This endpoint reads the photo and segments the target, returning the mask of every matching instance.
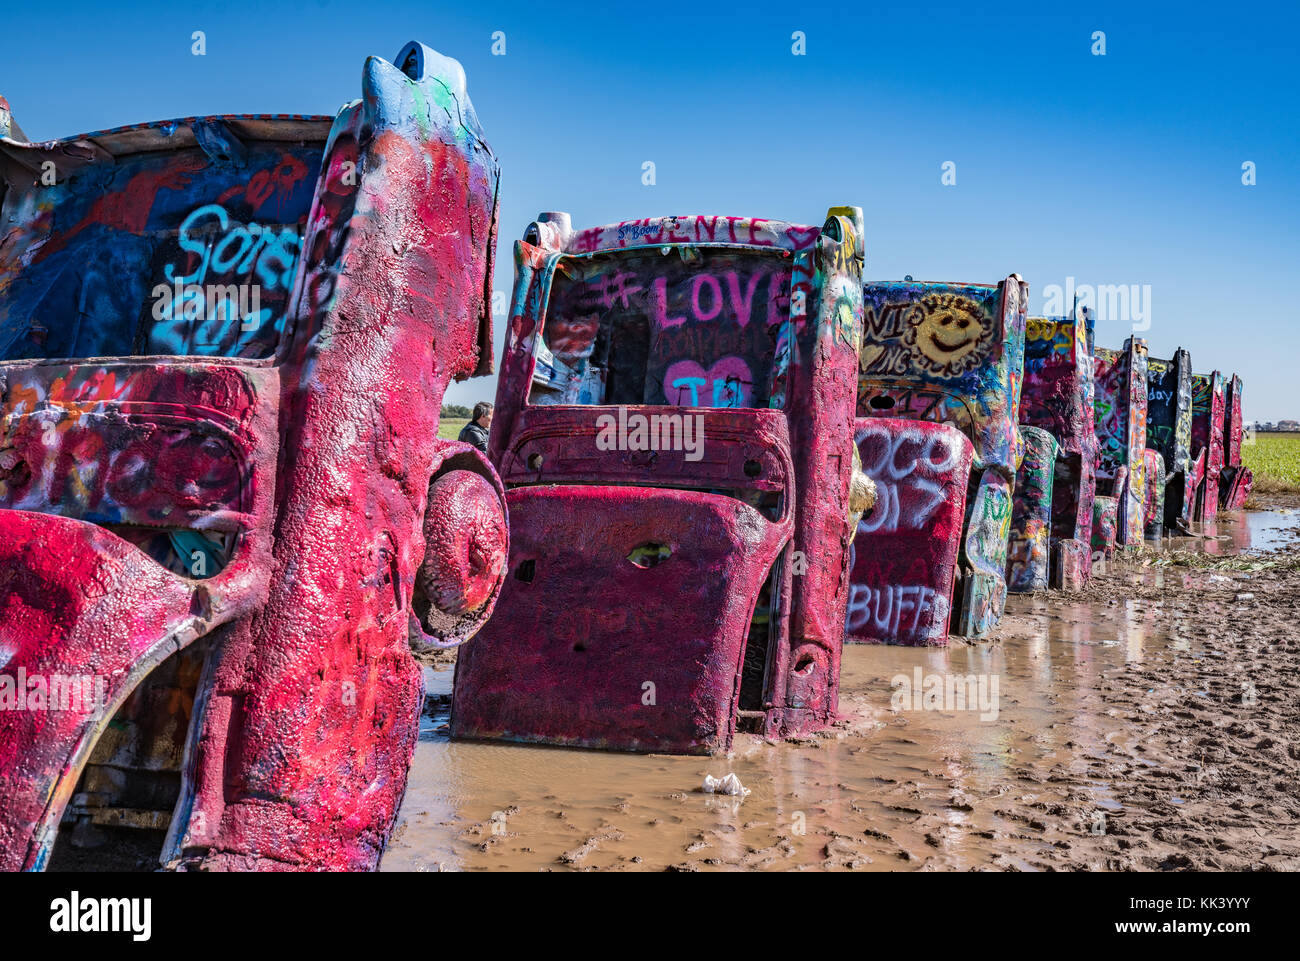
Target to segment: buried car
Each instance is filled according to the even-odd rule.
[[[1191,469],[1187,494],[1189,519],[1196,522],[1212,522],[1216,519],[1220,498],[1220,479],[1224,463],[1224,430],[1227,417],[1225,380],[1220,371],[1214,370],[1209,375],[1193,374],[1192,385]]]
[[[491,371],[490,287],[499,171],[470,104],[461,65],[413,42],[391,63],[372,56],[362,70],[362,97],[331,117],[221,115],[145,124],[42,143],[0,139],[5,231],[0,243],[0,707],[0,867],[13,870],[86,863],[106,841],[182,869],[374,869],[403,795],[423,701],[421,673],[408,648],[412,633],[442,645],[467,639],[488,614],[499,587],[507,540],[503,492],[490,465],[468,446],[436,439],[441,399],[449,380]]]
[[[832,208],[822,228],[738,217],[656,217],[574,232],[565,213],[542,214],[516,245],[516,285],[488,450],[506,486],[511,519],[509,572],[492,620],[457,660],[451,719],[452,736],[628,750],[704,754],[729,750],[738,726],[774,737],[824,726],[836,712],[853,516],[869,505],[869,483],[854,470],[853,387],[861,324],[862,219],[858,208]]]
[[[1244,385],[1241,378],[1234,374],[1226,384],[1223,437],[1224,454],[1219,487],[1221,510],[1237,510],[1243,508],[1253,487],[1253,472],[1243,464],[1241,447],[1248,437],[1243,426],[1242,402]]]
[[[904,511],[893,511],[894,494],[882,491],[881,504],[898,523],[866,518],[856,538],[850,640],[943,644],[949,632],[967,636],[982,636],[998,622],[1005,606],[1007,558],[1015,477],[1023,454],[1018,422],[1028,286],[1015,274],[993,285],[912,282],[871,282],[864,287],[864,320],[857,393],[858,430],[864,440],[891,433],[898,437],[916,434],[886,459],[863,450],[863,468],[879,486],[911,488]],[[911,617],[882,616],[883,604],[893,605],[899,584],[913,589],[923,614]],[[943,427],[918,433],[917,422]],[[872,418],[890,422],[871,426]]]
[[[1045,586],[1080,591],[1090,577],[1097,446],[1094,418],[1094,381],[1090,342],[1091,320],[1087,307],[1077,303],[1070,318],[1027,318],[1020,424],[1044,429],[1058,444],[1051,480],[1022,466],[1021,476],[1041,490],[1050,490],[1050,525],[1048,557],[1034,550],[1033,532],[1040,529],[1033,520],[1038,498],[1021,493],[1018,475],[1011,556],[1025,556],[1020,568],[1010,572],[1011,591],[1037,590]],[[1025,451],[1032,467],[1038,458]],[[1048,446],[1040,438],[1039,449]]]
[[[1144,339],[1129,336],[1121,350],[1094,349],[1095,423],[1098,443],[1097,496],[1114,498],[1116,513],[1115,532],[1117,545],[1137,549],[1144,541],[1146,496],[1147,370],[1148,351]]]
[[[1191,471],[1192,399],[1192,370],[1190,353],[1179,347],[1170,360],[1148,357],[1147,374],[1148,387],[1147,448],[1157,453],[1163,461],[1164,478],[1162,517],[1147,517],[1148,528],[1154,529],[1156,524],[1171,531],[1190,521],[1190,499],[1185,496]],[[1147,497],[1152,506],[1159,498]]]

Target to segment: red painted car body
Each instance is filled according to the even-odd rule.
[[[974,448],[969,438],[951,424],[893,418],[858,417],[855,436],[863,473],[872,480],[876,491],[874,508],[859,521],[855,538],[846,629],[847,642],[943,646],[947,643]]]
[[[1224,428],[1226,416],[1225,382],[1221,373],[1216,370],[1207,375],[1194,374],[1192,380],[1192,457],[1201,464],[1193,491],[1190,510],[1191,520],[1198,522],[1214,521],[1218,511],[1221,473],[1224,465]]]
[[[112,130],[48,143],[0,140],[6,180],[0,259],[0,671],[28,694],[23,708],[0,711],[0,867],[38,869],[59,858],[60,824],[103,831],[130,824],[160,834],[164,864],[209,869],[368,869],[377,866],[404,790],[423,703],[421,673],[407,646],[413,630],[450,645],[468,638],[492,609],[507,547],[502,490],[490,466],[469,447],[436,439],[441,399],[449,380],[492,369],[489,302],[498,170],[469,102],[460,65],[419,44],[407,44],[394,65],[373,57],[364,64],[362,98],[330,117],[205,117]],[[93,708],[29,696],[65,679],[91,678]]]
[[[1220,508],[1228,510],[1242,509],[1253,487],[1253,473],[1243,465],[1241,448],[1245,438],[1242,409],[1244,384],[1241,378],[1234,374],[1226,385],[1223,437],[1224,441],[1224,461],[1220,476]]]
[[[662,217],[573,232],[564,214],[543,214],[516,246],[517,281],[490,439],[490,454],[507,487],[511,516],[510,572],[492,620],[458,659],[451,721],[452,735],[639,751],[708,753],[728,750],[739,722],[773,736],[821,726],[835,715],[848,583],[854,376],[861,321],[861,212],[833,207],[824,228],[732,217]]]

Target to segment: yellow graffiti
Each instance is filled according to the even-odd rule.
[[[912,350],[914,363],[936,375],[948,377],[956,376],[978,365],[993,335],[993,324],[977,302],[952,294],[935,294],[921,299],[908,313],[904,341]]]

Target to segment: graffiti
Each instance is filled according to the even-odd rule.
[[[946,294],[924,297],[907,316],[908,328],[902,342],[914,349],[913,360],[919,366],[940,377],[954,377],[978,365],[985,354],[993,336],[991,318],[985,316],[979,304],[956,295]]]
[[[1145,522],[1144,535],[1146,539],[1159,541],[1163,535],[1165,508],[1166,486],[1167,481],[1164,460],[1161,454],[1155,450],[1147,449],[1144,453],[1146,476],[1144,515]]]
[[[964,635],[984,633],[1000,618],[1005,600],[1006,542],[1010,530],[1011,484],[1021,457],[1018,410],[1024,361],[1027,286],[1015,274],[996,285],[897,283],[871,283],[864,286],[864,336],[859,352],[857,413],[860,418],[904,418],[943,423],[965,433],[973,445],[973,495],[966,523],[942,532],[954,540],[942,553],[961,556],[962,596],[954,605],[953,630]],[[869,578],[860,582],[875,587],[887,582]]]
[[[875,589],[864,584],[852,584],[850,592],[846,630],[853,634],[870,633],[880,637],[921,636],[932,626],[946,627],[948,614],[948,600],[927,585],[888,585]]]
[[[1090,575],[1091,540],[1097,452],[1095,413],[1094,366],[1087,335],[1088,313],[1078,308],[1070,318],[1028,318],[1026,329],[1026,344],[1020,414],[1021,423],[1047,431],[1059,445],[1051,491],[1051,518],[1049,578],[1052,587],[1081,590]],[[1031,508],[1027,501],[1016,513],[1026,517]],[[1020,496],[1018,474],[1017,501]]]
[[[634,250],[614,258],[605,252],[582,258],[565,257],[556,262],[542,341],[536,345],[531,403],[592,403],[727,407],[767,406],[776,362],[778,332],[791,312],[791,270],[772,254],[691,247],[669,256]]]
[[[861,353],[861,369],[864,375],[901,375],[913,370],[944,379],[957,377],[988,361],[997,328],[996,319],[986,305],[955,293],[935,293],[906,304],[889,304],[882,308],[867,306],[864,327],[865,339]]]
[[[28,189],[10,193],[5,202],[11,226],[0,242],[0,359],[18,359],[181,354],[263,357],[274,351],[296,270],[297,238],[310,203],[321,152],[304,143],[284,150],[282,142],[249,140],[241,166],[209,162],[201,147],[182,148],[170,139],[166,124],[154,124],[107,136],[112,163],[100,163],[36,195]],[[192,295],[159,306],[159,284],[175,289],[175,279],[183,290],[193,284],[260,288],[259,324],[244,325],[245,316],[221,307],[197,319]],[[226,121],[194,120],[199,127]]]
[[[739,357],[732,356],[720,359],[706,371],[694,360],[679,361],[669,366],[665,375],[664,395],[670,403],[680,406],[701,406],[701,394],[705,399],[705,406],[720,407],[752,407],[753,378],[748,365]]]
[[[839,659],[847,613],[850,545],[871,484],[853,469],[853,383],[861,325],[861,211],[831,208],[828,230],[746,218],[658,218],[570,232],[567,214],[546,213],[526,229],[517,249],[512,331],[498,384],[489,450],[508,486],[511,570],[492,621],[457,660],[452,735],[630,750],[709,754],[728,750],[740,727],[772,736],[821,728],[835,716]],[[707,455],[690,462],[677,451],[593,452],[592,438],[613,419],[612,405],[666,407],[707,407]],[[647,712],[641,698],[646,679],[653,682],[657,710]],[[591,396],[595,409],[555,399]]]
[[[1161,528],[1173,523],[1183,515],[1183,503],[1191,454],[1192,404],[1192,376],[1190,354],[1180,348],[1170,360],[1148,358],[1148,386],[1147,447],[1160,454],[1164,487],[1158,499],[1163,513],[1160,519],[1147,518],[1148,534],[1152,531],[1153,520],[1159,520]],[[1148,505],[1154,506],[1155,501],[1149,491],[1147,499]]]
[[[1226,391],[1223,432],[1224,442],[1224,463],[1220,475],[1220,507],[1227,509],[1242,509],[1253,487],[1253,473],[1242,464],[1241,451],[1244,430],[1242,417],[1243,383],[1239,376],[1234,375],[1226,384]]]
[[[587,253],[614,248],[668,244],[693,244],[706,245],[723,243],[740,244],[758,247],[777,247],[789,250],[803,250],[811,248],[820,233],[818,228],[753,218],[718,216],[678,216],[630,221],[578,231],[568,246],[576,253]]]
[[[392,829],[416,741],[423,686],[409,645],[454,646],[471,637],[491,612],[505,572],[504,492],[490,464],[467,445],[438,440],[439,403],[451,379],[491,369],[490,290],[499,172],[469,103],[461,66],[418,44],[408,44],[394,64],[367,59],[360,96],[335,118],[276,115],[195,118],[111,130],[49,144],[7,143],[35,169],[48,152],[85,158],[74,174],[47,188],[7,179],[0,278],[0,646],[8,669],[44,676],[89,674],[106,679],[103,714],[0,712],[0,869],[57,867],[76,842],[59,824],[87,816],[85,778],[108,785],[103,804],[169,827],[159,864],[200,870],[374,869]]]
[[[1125,439],[1126,420],[1124,416],[1125,372],[1124,356],[1121,352],[1099,349],[1095,352],[1095,404],[1096,432],[1099,449],[1099,459],[1097,475],[1099,480],[1114,480],[1116,469],[1127,464],[1127,447]]]
[[[1219,370],[1208,375],[1192,374],[1192,418],[1191,447],[1194,457],[1203,457],[1203,474],[1195,491],[1189,492],[1191,520],[1200,521],[1212,520],[1216,516],[1220,497],[1220,481],[1224,460],[1225,382]]]
[[[864,421],[859,423],[855,439],[859,449],[863,472],[875,482],[877,503],[870,515],[859,522],[858,530],[865,534],[921,530],[928,524],[936,509],[950,493],[945,489],[950,475],[961,462],[962,449],[953,435],[945,432],[926,433],[911,427],[892,432],[885,422]]]
[[[1025,427],[1022,431],[1025,441],[1025,456],[1017,473],[1013,500],[1012,523],[1008,544],[1007,582],[1009,591],[1025,593],[1048,588],[1050,573],[1050,537],[1052,525],[1053,486],[1055,481],[1058,446],[1051,434],[1039,428]]]
[[[1096,550],[1107,556],[1111,554],[1116,546],[1119,527],[1118,513],[1119,505],[1116,497],[1097,495],[1094,500],[1094,511],[1091,546]],[[1125,472],[1125,468],[1120,468],[1121,473]]]
[[[155,296],[164,298],[154,304],[153,316],[158,322],[150,332],[148,354],[232,354],[256,338],[276,340],[283,328],[284,315],[294,280],[301,243],[296,227],[233,223],[227,209],[218,204],[206,204],[192,211],[180,225],[176,243],[183,255],[162,265],[165,283],[154,287]],[[210,291],[215,288],[228,293],[205,311],[198,307],[209,295],[194,296],[194,289]],[[260,307],[264,291],[273,304]],[[249,303],[249,288],[256,299],[256,306]],[[192,264],[192,273],[182,273]]]
[[[846,635],[850,641],[914,644],[942,644],[947,638],[967,486],[971,468],[972,449],[969,440],[949,425],[893,419],[857,418],[855,435],[862,471],[875,485],[876,499],[873,509],[859,521],[853,544],[850,579],[851,589]]]
[[[1099,453],[1097,472],[1098,491],[1118,499],[1118,541],[1124,546],[1137,546],[1142,543],[1146,494],[1146,474],[1144,453],[1146,444],[1148,382],[1146,344],[1139,338],[1129,337],[1121,351],[1096,349],[1095,419]]]

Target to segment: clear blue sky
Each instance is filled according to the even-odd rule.
[[[1156,357],[1186,346],[1199,371],[1214,367],[1246,378],[1246,419],[1300,418],[1300,290],[1300,157],[1295,4],[1178,4],[1139,8],[1123,3],[947,5],[936,3],[746,5],[725,11],[710,3],[409,3],[369,2],[104,4],[69,0],[55,7],[29,2],[6,10],[3,92],[30,138],[43,139],[133,122],[209,113],[260,112],[331,113],[358,94],[361,64],[370,53],[392,58],[407,39],[421,40],[465,64],[472,98],[503,169],[498,289],[510,291],[513,241],[540,209],[568,210],[578,227],[659,214],[716,213],[820,223],[829,204],[857,203],[866,211],[868,277],[994,281],[1014,270],[1030,282],[1035,312],[1049,283],[1151,285],[1149,344]],[[451,388],[450,403],[493,397],[495,380],[478,379]],[[1098,340],[1118,347],[1132,324],[1104,319]],[[190,55],[192,31],[206,31],[207,56]],[[492,32],[506,34],[506,56],[491,55]],[[956,186],[941,185],[943,162],[956,163]],[[795,30],[806,33],[807,55],[790,53]],[[656,163],[657,185],[640,182],[645,160]],[[1256,163],[1256,186],[1241,184],[1244,161]],[[1106,56],[1091,55],[1096,30],[1106,33]]]

